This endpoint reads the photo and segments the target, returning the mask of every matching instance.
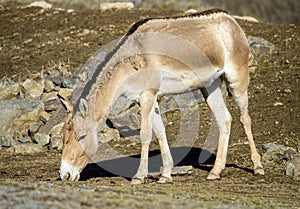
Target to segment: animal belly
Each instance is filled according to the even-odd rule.
[[[171,73],[165,73],[163,77],[161,78],[160,93],[161,94],[165,93],[166,94],[173,94],[182,93],[190,91],[192,91],[201,87],[210,86],[214,80],[220,76],[223,72],[220,70],[214,70],[210,68],[208,69],[202,68],[197,70],[191,71],[193,70],[188,70],[183,73],[178,73],[180,74],[175,75]]]

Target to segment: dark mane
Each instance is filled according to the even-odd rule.
[[[174,19],[187,18],[191,18],[204,16],[208,16],[212,14],[221,13],[229,14],[228,11],[217,8],[212,8],[214,9],[210,9],[195,13],[185,15],[173,16],[164,17],[152,18],[148,18],[140,20],[133,24],[130,28],[126,34],[127,36],[132,34],[142,25],[148,22],[148,21],[155,20],[163,20]]]
[[[202,11],[195,13],[190,14],[176,17],[173,17],[174,19],[188,17],[193,17],[208,16],[212,14],[221,13],[229,14],[229,12],[225,10],[217,8],[212,8],[214,9],[210,9]]]

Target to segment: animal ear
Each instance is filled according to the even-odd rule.
[[[72,113],[73,111],[73,104],[68,100],[63,99],[65,98],[60,97],[60,100],[67,111],[68,113]]]
[[[88,114],[89,109],[88,108],[88,104],[87,100],[86,100],[82,98],[81,97],[79,104],[79,110],[83,117],[86,117]]]

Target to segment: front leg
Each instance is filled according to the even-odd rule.
[[[141,115],[141,129],[140,133],[141,143],[141,155],[140,164],[138,170],[136,174],[132,179],[131,183],[134,184],[140,184],[144,182],[144,178],[148,175],[148,159],[149,147],[152,137],[152,119],[154,110],[154,106],[156,99],[156,95],[154,91],[150,90],[144,92],[140,95]]]
[[[171,174],[173,167],[173,161],[169,146],[167,140],[165,129],[160,113],[159,108],[157,102],[156,103],[156,108],[154,113],[153,114],[153,131],[159,142],[162,158],[163,165],[161,173],[161,176],[158,182],[159,183],[165,183],[172,182],[172,179]]]

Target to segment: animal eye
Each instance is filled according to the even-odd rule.
[[[83,140],[86,136],[87,135],[83,135],[79,137],[78,140],[79,141]]]

